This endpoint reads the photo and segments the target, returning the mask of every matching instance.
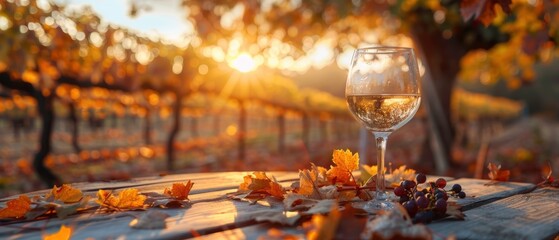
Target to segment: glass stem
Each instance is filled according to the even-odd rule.
[[[387,196],[385,190],[385,171],[384,173],[385,165],[385,158],[386,144],[388,137],[389,133],[383,133],[374,133],[376,141],[377,151],[377,166],[376,191],[376,200],[386,200]]]

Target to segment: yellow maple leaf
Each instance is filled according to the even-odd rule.
[[[298,193],[304,195],[308,196],[313,195],[320,196],[320,194],[316,192],[316,188],[323,186],[328,184],[327,172],[325,168],[321,167],[317,167],[316,165],[312,164],[310,170],[306,169],[299,172],[299,188]]]
[[[332,160],[335,166],[331,166],[327,173],[329,180],[337,182],[346,183],[350,182],[352,176],[351,172],[358,169],[359,163],[359,157],[358,153],[353,154],[350,150],[344,151],[340,149],[334,151]]]
[[[46,198],[53,197],[55,201],[56,200],[63,201],[61,202],[68,203],[73,203],[78,202],[82,199],[83,195],[82,191],[78,189],[74,188],[70,185],[66,184],[64,184],[59,188],[55,185],[49,194],[47,194]]]
[[[58,232],[51,234],[47,234],[43,236],[43,240],[69,240],[71,236],[73,228],[72,227],[68,227],[64,225],[61,225],[60,229]]]
[[[186,184],[180,183],[173,183],[171,189],[167,188],[165,188],[164,193],[165,194],[179,200],[184,200],[188,199],[188,196],[192,188],[194,183],[193,183],[189,180]]]
[[[129,189],[125,189],[120,192],[118,196],[113,195],[112,192],[108,192],[103,190],[102,189],[98,191],[98,197],[97,202],[102,206],[119,209],[132,209],[143,208],[146,197],[145,195],[139,194],[138,189],[131,188]]]
[[[0,209],[0,219],[5,218],[21,218],[25,216],[25,215],[30,209],[31,200],[25,195],[20,195],[19,198],[11,200],[6,203],[7,207],[2,209]]]
[[[265,172],[254,172],[251,174],[247,175],[243,177],[244,182],[240,184],[239,189],[239,191],[256,190],[266,190],[270,185],[271,179],[270,179],[266,176]]]

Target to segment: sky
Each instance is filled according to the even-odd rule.
[[[166,39],[175,42],[181,41],[188,33],[192,32],[192,25],[186,19],[185,12],[180,4],[180,0],[150,1],[151,10],[147,11],[142,11],[135,17],[130,17],[129,14],[131,6],[130,0],[55,0],[55,3],[64,4],[70,9],[79,9],[86,5],[91,6],[96,13],[106,22],[117,25],[148,34],[157,34]]]

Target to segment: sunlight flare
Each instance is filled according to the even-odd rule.
[[[253,71],[257,68],[257,66],[256,62],[253,57],[246,53],[242,53],[235,58],[231,61],[229,63],[230,66],[237,70],[241,72],[246,73]]]

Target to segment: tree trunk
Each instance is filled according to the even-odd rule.
[[[69,109],[69,113],[68,118],[69,119],[71,124],[70,128],[71,134],[71,142],[75,152],[77,153],[81,152],[81,148],[80,148],[78,140],[79,132],[79,125],[78,127],[79,121],[76,112],[75,102],[69,102],[68,105]]]
[[[42,126],[40,137],[40,144],[39,149],[35,156],[33,163],[33,167],[39,176],[47,186],[59,185],[60,186],[62,182],[59,178],[44,165],[46,157],[50,154],[51,150],[51,138],[53,129],[54,119],[53,95],[44,96],[40,91],[36,91],[34,95],[37,101],[38,112],[41,118]]]
[[[151,109],[148,107],[146,107],[146,112],[144,130],[144,141],[146,145],[150,145],[152,142],[151,128],[152,124],[151,113]]]
[[[321,142],[327,142],[328,140],[327,120],[321,119],[319,121],[320,132],[320,136]]]
[[[190,120],[190,126],[191,134],[192,138],[197,138],[199,134],[198,133],[198,118],[196,116],[192,116]]]
[[[278,114],[277,118],[278,130],[278,151],[279,153],[283,153],[285,149],[285,127],[286,129],[285,122],[285,113],[282,111],[281,110]]]
[[[180,129],[181,119],[182,100],[183,96],[177,93],[176,95],[176,99],[173,106],[173,124],[170,131],[169,136],[166,147],[167,153],[167,170],[171,172],[174,168],[175,156],[174,146],[176,137]]]
[[[220,118],[219,114],[215,114],[213,118],[213,122],[214,134],[215,136],[219,136],[220,134]]]
[[[441,174],[445,172],[447,167],[454,165],[452,159],[451,153],[454,137],[454,133],[451,116],[451,96],[458,72],[460,68],[460,59],[466,54],[466,49],[461,43],[454,39],[445,39],[440,31],[435,29],[424,23],[418,22],[412,30],[414,40],[420,51],[418,57],[422,59],[427,71],[422,82],[424,96],[427,103],[429,118],[429,127],[431,134],[429,134],[426,144],[432,147],[423,147],[422,159],[436,159],[437,173]]]
[[[309,144],[309,134],[310,128],[309,117],[307,113],[303,113],[302,116],[302,138],[303,143],[306,149],[309,150],[310,145]]]
[[[246,152],[246,138],[245,140],[246,134],[246,127],[247,115],[246,108],[243,101],[239,99],[239,122],[238,143],[238,160],[243,162],[246,156],[245,150]]]
[[[53,95],[44,96],[41,91],[37,89],[31,84],[20,80],[12,79],[9,73],[5,72],[0,72],[0,85],[10,89],[18,90],[35,98],[37,102],[37,106],[38,112],[41,118],[42,126],[39,141],[39,149],[35,155],[33,163],[33,166],[40,179],[50,187],[55,184],[60,185],[62,181],[44,165],[45,158],[50,154],[51,148],[51,137],[53,129],[54,118],[53,99]]]

